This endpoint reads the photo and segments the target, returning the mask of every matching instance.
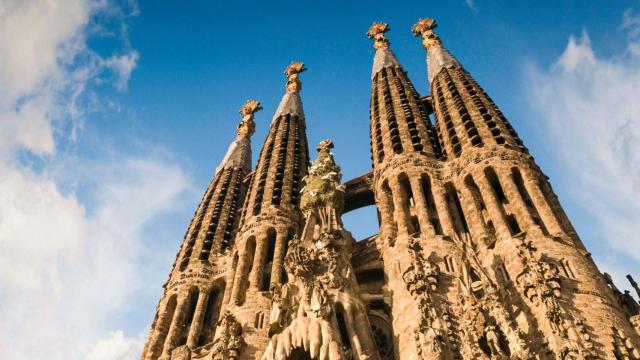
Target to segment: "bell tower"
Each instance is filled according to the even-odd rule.
[[[242,116],[236,136],[219,166],[190,224],[168,280],[164,287],[164,292],[157,308],[156,313],[142,358],[147,360],[170,359],[174,350],[180,347],[194,349],[213,340],[217,320],[223,306],[223,296],[226,291],[226,282],[223,275],[227,266],[227,255],[234,243],[235,232],[238,226],[239,210],[246,193],[245,177],[251,172],[251,148],[250,137],[255,132],[254,113],[261,109],[260,103],[254,100],[248,100],[239,111]]]
[[[283,270],[283,263],[290,238],[301,231],[304,222],[300,209],[300,193],[303,178],[307,173],[309,155],[306,134],[305,118],[300,93],[302,86],[299,75],[307,69],[302,62],[292,62],[285,71],[287,79],[284,95],[273,117],[270,129],[261,151],[257,165],[252,177],[245,203],[231,266],[234,276],[229,281],[232,285],[229,300],[234,313],[242,323],[247,324],[252,330],[253,336],[245,339],[248,356],[257,356],[256,352],[262,351],[268,339],[268,316],[271,300],[270,289],[286,282],[286,274]]]

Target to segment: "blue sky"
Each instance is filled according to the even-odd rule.
[[[312,148],[322,139],[331,138],[346,180],[370,171],[368,116],[373,49],[365,34],[372,21],[389,22],[391,46],[420,93],[428,94],[425,52],[409,30],[419,17],[436,17],[443,43],[475,77],[510,120],[550,179],[568,214],[602,270],[612,272],[622,287],[622,276],[629,272],[640,277],[638,234],[640,230],[640,129],[638,95],[640,88],[640,2],[578,1],[500,2],[462,0],[434,2],[256,2],[64,0],[60,2],[0,0],[0,140],[0,213],[0,354],[9,359],[129,359],[138,358],[163,285],[192,213],[234,134],[239,117],[237,111],[247,98],[259,99],[265,109],[256,115],[257,131],[253,138],[254,159],[262,144],[273,113],[284,90],[284,68],[293,60],[303,61],[310,70],[301,75],[308,136]],[[375,215],[371,208],[346,215],[345,223],[359,239],[375,231]]]

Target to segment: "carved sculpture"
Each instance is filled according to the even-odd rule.
[[[413,26],[412,31],[415,36],[421,36],[423,40],[423,45],[425,49],[429,50],[432,46],[437,45],[441,45],[441,41],[437,34],[433,30],[438,26],[435,20],[431,18],[424,18],[426,19],[421,19]]]
[[[374,22],[369,29],[367,33],[367,37],[374,40],[374,49],[389,48],[390,42],[386,38],[384,34],[390,30],[388,24],[380,22]]]

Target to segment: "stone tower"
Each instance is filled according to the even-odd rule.
[[[174,352],[179,352],[184,349],[193,349],[211,342],[215,333],[216,323],[219,317],[226,288],[226,280],[229,267],[228,261],[238,223],[238,212],[245,196],[246,190],[245,178],[251,171],[251,150],[250,137],[255,132],[254,113],[261,109],[260,103],[250,99],[240,110],[242,117],[236,136],[219,166],[190,224],[168,280],[164,286],[164,293],[158,305],[150,334],[142,355],[142,360],[171,359]]]
[[[236,138],[218,169],[190,226],[159,305],[142,359],[383,360],[472,359],[640,359],[640,307],[630,293],[618,291],[608,275],[600,272],[563,211],[550,184],[505,116],[464,67],[441,43],[434,19],[422,19],[412,27],[427,52],[427,81],[431,90],[428,96],[419,95],[391,49],[386,23],[374,23],[367,33],[375,50],[371,80],[370,126],[372,171],[342,184],[340,167],[334,161],[331,141],[320,142],[317,159],[309,164],[299,74],[305,70],[303,63],[292,63],[287,69],[286,92],[275,114],[255,170],[251,173],[249,136],[253,133],[253,113],[261,108],[257,102],[248,102],[240,112],[244,115]],[[364,206],[377,206],[380,232],[366,239],[354,239],[342,223],[342,214]]]

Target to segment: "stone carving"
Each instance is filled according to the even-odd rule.
[[[212,360],[236,360],[239,358],[240,350],[244,342],[242,334],[242,326],[231,312],[226,311],[217,323],[218,329],[218,334],[212,343],[200,349],[194,354],[198,357],[207,355],[211,357]]]
[[[631,317],[629,319],[637,334],[640,335],[640,315],[635,315]]]
[[[271,335],[282,330],[285,326],[289,324],[297,310],[297,302],[294,301],[293,287],[289,283],[281,285],[272,285],[271,289],[272,299],[270,314],[270,322],[269,335]]]
[[[299,79],[299,74],[307,70],[303,62],[293,62],[286,68],[285,72],[286,78],[287,76],[286,90],[288,93],[293,92],[298,92],[302,89],[302,85]]]
[[[255,131],[254,113],[262,109],[260,102],[250,99],[240,108],[239,112],[243,117],[241,121],[238,126],[238,133],[247,136],[251,136]]]
[[[461,301],[463,305],[463,326],[462,330],[465,350],[468,356],[484,358],[488,357],[492,359],[512,358],[517,359],[531,359],[535,357],[526,344],[510,313],[506,309],[499,295],[497,287],[489,275],[484,269],[476,254],[470,237],[463,237],[455,236],[453,240],[461,250],[462,262],[458,284]]]
[[[516,279],[516,283],[526,298],[536,307],[542,309],[550,329],[557,337],[560,343],[558,351],[562,359],[596,359],[594,346],[590,340],[590,336],[582,322],[574,319],[569,313],[565,311],[559,300],[561,296],[561,287],[559,271],[556,265],[544,260],[530,241],[522,238],[519,244],[519,256],[522,262],[523,269]]]
[[[374,22],[369,29],[367,33],[367,37],[374,40],[374,49],[389,48],[390,42],[386,38],[384,34],[390,30],[388,24],[381,22]]]
[[[402,274],[402,278],[409,293],[417,300],[419,309],[420,317],[418,320],[418,325],[414,330],[414,337],[419,357],[425,359],[435,355],[439,357],[443,355],[443,348],[446,344],[445,330],[442,322],[437,313],[436,306],[434,299],[434,293],[437,288],[439,280],[439,271],[437,265],[424,257],[421,244],[414,238],[409,238],[407,245],[411,259],[410,265]]]
[[[421,36],[423,40],[423,44],[424,48],[428,50],[435,45],[441,45],[441,41],[437,34],[433,30],[438,26],[435,20],[431,18],[424,18],[426,19],[421,19],[413,26],[412,31],[415,36]]]
[[[631,360],[632,359],[640,359],[640,353],[635,346],[631,340],[627,336],[623,330],[612,327],[613,339],[614,350],[616,358],[617,359]]]

